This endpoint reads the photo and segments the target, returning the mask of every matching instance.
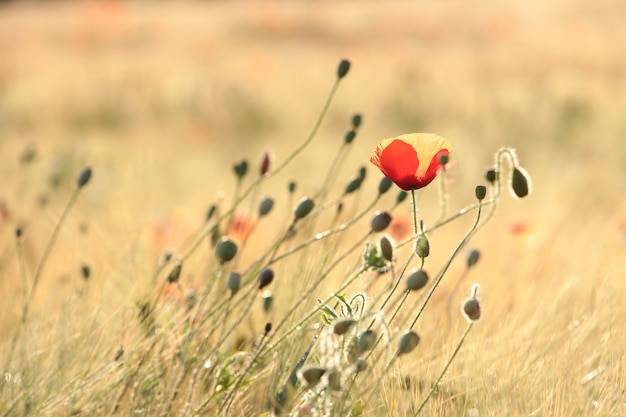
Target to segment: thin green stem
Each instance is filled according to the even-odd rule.
[[[416,411],[412,417],[416,417],[422,410],[431,397],[437,389],[438,385],[450,366],[459,351],[471,329],[473,328],[474,322],[471,322],[468,326],[462,337],[456,347],[454,351],[436,381],[435,381],[426,397],[424,398]]]

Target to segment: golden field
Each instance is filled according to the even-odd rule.
[[[259,222],[237,264],[245,269],[285,230],[293,205],[301,196],[316,194],[355,112],[363,114],[363,123],[328,192],[337,196],[362,164],[369,170],[358,198],[346,198],[341,223],[365,206],[382,175],[367,161],[379,140],[409,132],[436,132],[452,142],[449,214],[473,202],[474,192],[499,147],[512,146],[533,180],[533,194],[520,201],[503,194],[493,218],[469,244],[481,252],[480,262],[466,275],[462,259],[455,261],[416,328],[422,339],[417,350],[392,366],[363,415],[409,416],[451,354],[466,324],[458,309],[473,283],[479,283],[483,313],[422,414],[432,416],[626,416],[626,116],[626,6],[615,0],[438,2],[376,1],[308,2],[17,2],[0,5],[0,293],[0,366],[4,366],[18,328],[17,348],[1,382],[0,415],[185,415],[187,407],[177,398],[171,410],[159,408],[182,371],[174,353],[180,339],[175,299],[158,305],[166,337],[154,343],[142,333],[137,305],[159,293],[155,272],[164,250],[183,253],[212,203],[228,209],[237,190],[232,165],[245,157],[254,175],[265,150],[277,166],[307,137],[334,81],[337,63],[344,57],[353,63],[312,143],[283,173],[264,182],[252,198],[270,194],[277,200],[273,213]],[[366,232],[370,214],[338,239],[312,247],[276,271],[273,310],[267,316],[256,303],[226,345],[252,346],[267,321],[277,323],[321,269],[320,251],[339,253]],[[294,365],[310,342],[314,331],[306,330],[282,349],[231,411],[232,415],[258,416],[268,411],[263,397],[285,381],[285,371],[276,371],[278,362]],[[93,179],[78,198],[58,237],[34,297],[27,325],[22,329],[19,319],[38,263],[84,165],[93,167]],[[180,284],[199,293],[216,268],[213,250],[206,242],[184,262]],[[465,217],[433,234],[426,266],[437,271],[472,221]],[[348,257],[321,287],[300,303],[294,318],[313,309],[360,258],[360,250]],[[419,192],[420,213],[428,225],[439,212],[436,184]],[[350,290],[377,292],[389,277],[365,273]],[[408,201],[393,213],[412,227]],[[330,225],[331,215],[311,225],[310,236]],[[144,357],[157,358],[148,370],[133,367]],[[257,201],[244,201],[241,213],[254,212]],[[385,196],[376,210],[393,206],[393,196]],[[295,196],[287,194],[288,181],[299,183]],[[15,227],[24,228],[24,238],[16,246]],[[81,265],[90,265],[90,279],[81,278]],[[126,359],[113,360],[121,347]]]

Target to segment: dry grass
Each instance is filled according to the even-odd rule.
[[[304,139],[331,85],[338,58],[347,57],[354,63],[315,142],[286,172],[263,186],[280,203],[268,222],[260,224],[240,262],[243,266],[255,259],[290,207],[285,185],[291,178],[299,181],[298,195],[313,194],[341,141],[352,112],[363,113],[364,124],[334,186],[336,192],[368,157],[379,139],[410,131],[436,131],[454,144],[450,210],[464,207],[499,146],[514,146],[534,180],[534,195],[523,201],[504,200],[492,222],[471,243],[482,250],[481,263],[460,283],[461,265],[455,265],[418,328],[423,344],[393,372],[411,377],[416,384],[402,389],[392,377],[381,388],[380,408],[371,415],[404,415],[423,393],[415,393],[417,382],[431,381],[441,369],[465,327],[457,307],[472,282],[481,283],[484,313],[428,407],[427,415],[531,416],[626,415],[626,313],[625,306],[626,162],[626,26],[622,25],[626,7],[618,1],[561,0],[550,2],[324,2],[152,3],[10,4],[0,8],[0,281],[0,357],[4,358],[21,315],[23,289],[13,234],[17,224],[25,227],[24,258],[27,271],[34,270],[80,169],[87,164],[94,167],[94,182],[84,191],[60,236],[36,295],[27,334],[28,348],[15,356],[28,365],[21,381],[8,378],[0,398],[0,413],[17,399],[34,398],[33,415],[67,415],[76,410],[107,414],[126,370],[112,360],[120,346],[138,355],[150,346],[137,322],[135,303],[155,292],[152,277],[162,251],[177,247],[201,223],[207,207],[224,193],[224,205],[231,202],[234,188],[231,164],[245,157],[255,165],[267,148],[278,162]],[[295,283],[277,292],[276,319],[316,269],[303,258],[280,271]],[[433,237],[432,270],[442,262],[469,224],[467,219]],[[182,279],[186,288],[199,288],[213,267],[205,251],[187,261]],[[163,378],[173,378],[166,364],[150,363],[154,386],[147,377],[141,389],[148,392]],[[437,216],[436,187],[420,194],[424,218]],[[266,318],[258,316],[244,325],[239,336],[250,341]],[[259,409],[239,411],[242,415],[261,415],[263,392],[254,391],[246,405],[258,403]],[[19,161],[27,148],[36,150],[35,163],[24,165]],[[89,264],[93,272],[87,284],[80,279],[80,265]],[[291,361],[302,353],[302,345],[280,355]],[[370,169],[367,182],[372,190],[379,174]],[[336,244],[342,247],[361,232],[356,230]],[[324,297],[334,286],[330,285],[314,297]],[[168,344],[157,346],[167,358]],[[301,312],[316,305],[312,298]]]

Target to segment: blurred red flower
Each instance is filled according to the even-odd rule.
[[[402,189],[406,191],[419,189],[425,187],[433,181],[442,166],[439,160],[440,156],[449,154],[452,148],[445,139],[435,134],[425,133],[413,133],[383,140],[375,149],[375,153],[369,160],[380,169],[382,173]]]

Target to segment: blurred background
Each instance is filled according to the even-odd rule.
[[[133,305],[136,292],[145,291],[160,253],[179,244],[201,223],[211,202],[230,203],[235,188],[232,165],[245,157],[255,172],[266,150],[278,164],[306,138],[335,79],[337,62],[344,57],[353,63],[314,142],[284,173],[270,180],[264,190],[286,206],[288,181],[298,181],[298,195],[313,195],[342,141],[353,113],[363,114],[363,125],[334,184],[338,193],[362,164],[369,169],[364,189],[374,193],[381,174],[367,161],[380,139],[411,132],[434,132],[446,137],[454,147],[450,172],[450,212],[473,202],[475,190],[500,146],[516,147],[521,163],[533,177],[533,195],[519,202],[504,196],[495,217],[472,243],[483,252],[473,279],[483,284],[485,319],[467,369],[495,370],[503,398],[535,389],[537,378],[524,385],[519,380],[537,369],[521,366],[505,385],[501,372],[518,358],[521,364],[528,356],[518,348],[537,339],[544,370],[576,380],[596,366],[624,359],[623,344],[602,326],[624,327],[626,299],[623,258],[626,242],[626,3],[620,0],[402,1],[220,1],[166,2],[100,0],[79,2],[8,1],[0,3],[0,267],[1,294],[20,294],[14,235],[16,225],[25,227],[25,258],[32,271],[84,165],[93,166],[94,176],[65,227],[38,295],[41,303],[56,306],[66,282],[77,282],[81,262],[92,266],[95,287],[120,305]],[[569,331],[569,324],[597,311],[586,332],[565,354],[551,335]],[[16,301],[0,304],[0,335],[14,327],[22,304]],[[431,241],[436,256],[447,256],[438,246],[457,241],[468,225],[462,221]],[[437,186],[420,193],[420,212],[429,223],[437,214]],[[276,234],[272,221],[263,230]],[[451,290],[458,283],[453,280],[443,286]],[[262,232],[255,244],[266,245]],[[485,372],[487,390],[494,386]],[[403,212],[410,226],[409,205]],[[481,355],[496,346],[493,355]]]

